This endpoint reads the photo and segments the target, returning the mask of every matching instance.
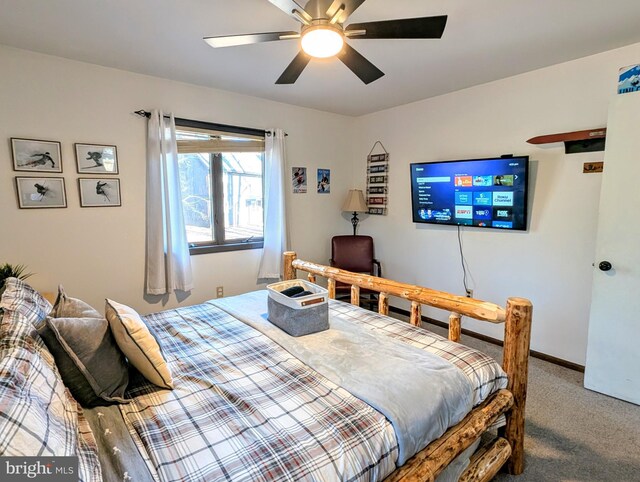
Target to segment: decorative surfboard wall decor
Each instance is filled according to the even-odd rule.
[[[367,185],[366,194],[369,215],[386,215],[388,202],[389,158],[389,153],[378,139],[374,144],[367,158]],[[379,145],[383,152],[374,154],[375,149]]]
[[[528,143],[536,145],[556,143],[563,142],[565,146],[565,153],[568,154],[590,152],[604,151],[606,140],[606,127],[601,128],[538,136],[527,140]]]

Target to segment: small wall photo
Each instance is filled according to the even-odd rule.
[[[55,177],[15,177],[19,209],[39,208],[67,208],[64,179]]]
[[[330,193],[330,169],[317,169],[317,192],[322,194],[326,194]]]
[[[10,138],[11,144],[13,160],[13,167],[15,171],[50,172],[62,172],[61,153],[61,146],[60,142],[17,138]]]
[[[116,146],[110,145],[106,145],[86,144],[76,143],[75,146],[77,166],[77,170],[79,174],[118,174],[118,169],[117,150]]]
[[[103,178],[81,178],[77,180],[79,184],[80,202],[81,207],[106,207],[121,206],[120,187],[120,180],[111,178],[107,179]]]
[[[307,193],[307,171],[306,167],[292,167],[292,181],[293,193]]]

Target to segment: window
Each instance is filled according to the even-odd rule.
[[[185,223],[191,254],[246,249],[261,248],[263,239],[263,194],[264,132],[260,131],[185,120],[176,118],[176,130],[182,201]]]

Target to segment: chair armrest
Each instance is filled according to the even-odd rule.
[[[376,259],[373,259],[373,264],[377,266],[377,272],[376,276],[378,277],[382,277],[382,273],[381,266],[380,262]]]

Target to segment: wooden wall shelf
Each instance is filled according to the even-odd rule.
[[[606,137],[606,127],[601,128],[539,136],[527,140],[528,143],[537,145],[563,142],[565,145],[565,150],[566,154],[585,152],[603,151],[605,147]]]

